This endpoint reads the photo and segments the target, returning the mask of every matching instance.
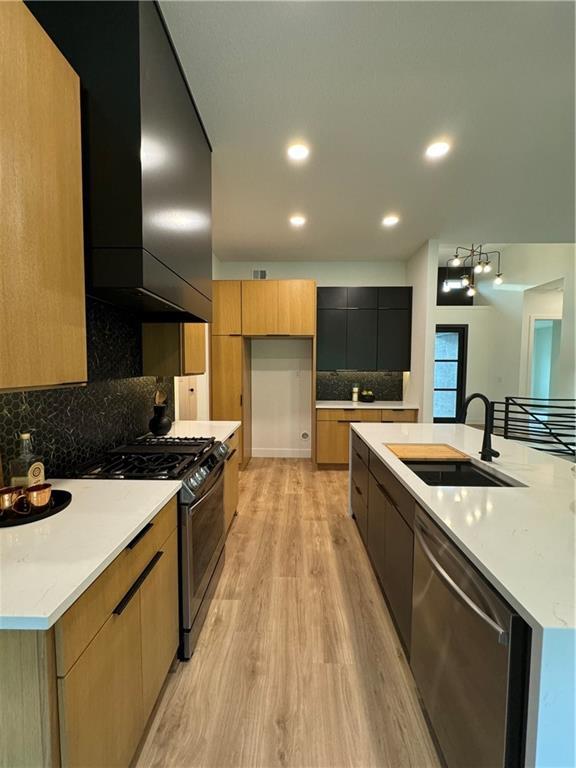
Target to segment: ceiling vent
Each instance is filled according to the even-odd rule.
[[[267,271],[265,270],[253,270],[253,279],[258,280],[263,280],[267,279]]]

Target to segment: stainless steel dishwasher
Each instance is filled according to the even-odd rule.
[[[449,768],[496,768],[523,765],[529,643],[529,627],[513,610],[422,510],[418,510],[415,522],[413,600],[410,663],[430,722]]]

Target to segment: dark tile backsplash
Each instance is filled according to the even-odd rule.
[[[47,476],[55,477],[73,474],[75,468],[96,458],[106,449],[133,439],[146,431],[152,414],[154,395],[157,385],[168,393],[168,415],[173,418],[173,379],[164,379],[159,385],[154,377],[142,377],[141,326],[139,319],[131,313],[92,299],[87,299],[87,335],[89,384],[80,386],[0,394],[0,455],[2,459],[5,481],[9,482],[8,461],[17,454],[18,432],[31,430],[36,451],[44,458]]]
[[[142,376],[142,332],[141,321],[136,314],[121,308],[87,297],[86,309],[87,329],[88,381],[99,381],[110,379],[129,378]]]
[[[403,394],[403,374],[399,372],[317,372],[316,400],[351,400],[353,384],[358,384],[360,389],[365,388],[372,390],[377,400],[402,400]]]

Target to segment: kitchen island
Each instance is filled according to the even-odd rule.
[[[570,463],[498,437],[493,437],[493,446],[501,455],[489,465],[478,458],[482,437],[481,431],[462,425],[364,423],[352,425],[352,431],[366,447],[370,462],[381,463],[401,492],[408,492],[416,504],[447,537],[531,628],[531,634],[525,766],[574,766],[574,708],[575,620],[574,587],[575,480]],[[471,456],[474,465],[514,483],[511,487],[473,487],[429,485],[421,479],[387,447],[386,443],[447,444]]]

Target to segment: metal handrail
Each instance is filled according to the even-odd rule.
[[[505,438],[531,443],[536,449],[543,450],[562,455],[568,455],[576,460],[576,399],[521,398],[516,396],[508,396],[502,401],[491,402],[495,430]]]

